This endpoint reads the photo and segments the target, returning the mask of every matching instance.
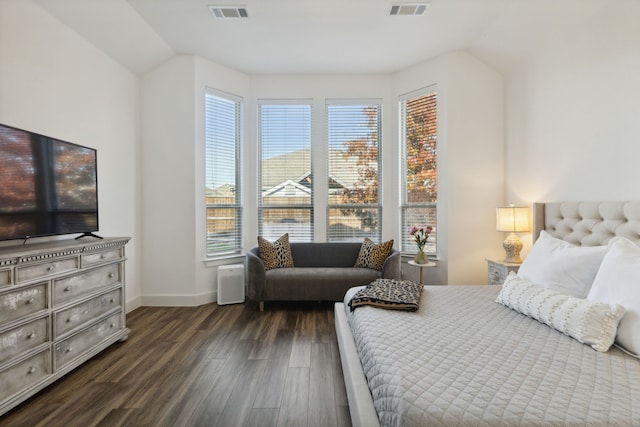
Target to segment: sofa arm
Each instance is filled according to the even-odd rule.
[[[382,272],[382,278],[401,280],[401,254],[398,250],[393,249],[391,254],[388,256],[383,265]]]
[[[266,271],[263,262],[258,253],[258,249],[255,248],[247,252],[245,261],[246,281],[248,298],[252,300],[260,302],[263,301],[264,293],[266,286]]]

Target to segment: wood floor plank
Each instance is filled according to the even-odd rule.
[[[309,368],[289,368],[285,386],[285,390],[279,414],[277,427],[307,427],[307,422],[309,399]]]
[[[196,307],[140,307],[127,315],[127,326],[132,330],[127,341],[115,344],[0,418],[0,426],[51,427],[114,427],[275,426],[351,426],[333,322],[333,305],[289,302],[268,304],[263,313],[252,303],[219,306],[213,303]]]
[[[329,343],[315,343],[312,345],[309,387],[308,427],[337,427],[337,421],[334,386],[334,381],[332,365],[333,361]]]
[[[252,408],[258,388],[264,374],[267,360],[248,359],[244,365],[242,374],[236,382],[219,419],[216,426],[220,427],[237,426],[244,426],[248,421],[250,417]]]
[[[251,412],[250,418],[247,422],[246,427],[277,427],[278,409],[272,408],[254,408]]]
[[[309,368],[311,361],[311,351],[312,341],[310,336],[296,334],[293,339],[292,348],[289,364],[289,367],[294,368]]]
[[[201,402],[195,410],[189,421],[189,425],[203,425],[212,426],[216,425],[236,383],[240,378],[247,363],[251,343],[247,341],[239,341],[221,368],[223,374],[217,377],[208,393],[204,397]]]
[[[336,407],[337,413],[337,419],[338,427],[352,427],[351,419],[348,406],[338,406]]]
[[[256,394],[256,398],[254,402],[254,408],[279,408],[281,403],[282,394],[285,386],[293,338],[293,332],[285,330],[280,330],[274,342],[274,346],[275,350],[267,362],[267,367],[261,384]]]
[[[348,403],[346,389],[344,382],[344,377],[337,340],[329,343],[331,349],[333,381],[335,386],[334,390],[335,394],[335,404],[338,406],[343,406],[348,407]]]
[[[204,400],[213,387],[217,379],[223,372],[223,366],[226,360],[220,359],[199,358],[199,362],[184,380],[182,384],[173,389],[175,393],[172,398],[165,403],[159,411],[158,423],[162,425],[175,426],[189,425],[188,421],[196,411],[199,406],[205,404]]]

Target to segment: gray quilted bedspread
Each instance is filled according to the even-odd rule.
[[[380,420],[383,426],[518,426],[591,425],[640,426],[640,361],[614,347],[606,353],[601,353],[545,325],[494,302],[500,286],[434,286],[424,288],[418,312],[401,312],[371,307],[359,307],[351,314],[347,308],[347,315]],[[350,297],[358,288],[353,288],[345,296],[345,307]]]

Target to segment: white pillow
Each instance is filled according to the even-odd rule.
[[[552,290],[579,298],[586,297],[602,260],[608,249],[608,246],[579,247],[553,237],[543,230],[519,269],[518,276]]]
[[[577,298],[562,294],[546,288],[519,277],[512,271],[507,278],[496,301],[497,302],[535,319],[601,352],[606,352],[614,342],[619,322],[624,313],[624,308],[619,305],[611,305],[604,303]]]
[[[637,245],[625,238],[616,238],[609,243],[610,248],[603,260],[587,298],[589,300],[622,305],[626,310],[618,328],[616,343],[628,351],[640,358],[640,249]]]

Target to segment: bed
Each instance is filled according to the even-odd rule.
[[[613,330],[594,331],[597,344],[574,331],[584,329],[585,321],[572,307],[564,316],[562,326],[555,320],[533,318],[505,304],[507,288],[525,279],[512,276],[501,286],[424,286],[417,311],[411,312],[363,306],[351,310],[347,304],[361,288],[352,288],[335,307],[336,330],[353,426],[424,426],[601,425],[640,426],[640,360],[629,350],[637,350],[640,332],[638,327],[639,293],[627,274],[640,274],[640,202],[561,202],[534,205],[534,236],[544,235],[547,241],[570,246],[564,254],[600,253],[598,262],[587,259],[588,265],[579,271],[592,269],[587,295],[567,295],[530,284],[548,302],[550,295],[581,309],[583,304],[591,304],[585,314],[595,305],[607,307],[606,316],[598,325],[613,325]],[[619,267],[608,242],[632,242],[635,262]],[[607,283],[626,281],[631,287],[620,291],[630,293],[622,307],[614,302],[621,297],[607,288],[601,296],[592,297]],[[539,240],[531,250],[528,270],[539,277],[551,274],[554,266],[539,268]],[[607,333],[608,344],[596,351]]]

